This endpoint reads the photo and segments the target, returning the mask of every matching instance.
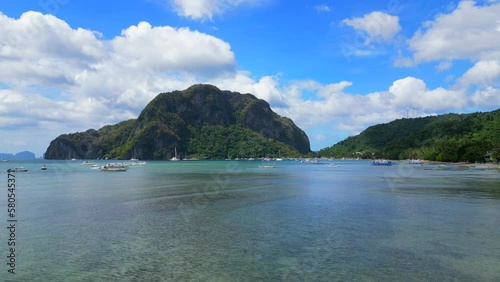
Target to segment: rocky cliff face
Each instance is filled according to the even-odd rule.
[[[241,157],[271,154],[275,151],[286,153],[310,153],[309,140],[305,133],[288,118],[281,117],[272,111],[268,103],[258,99],[252,95],[220,90],[213,85],[195,85],[185,90],[159,94],[147,105],[136,120],[130,120],[118,124],[80,133],[64,134],[52,141],[44,156],[48,159],[89,158],[104,157],[154,159],[170,159],[173,155],[174,147],[183,154],[212,158],[226,157],[232,155]]]

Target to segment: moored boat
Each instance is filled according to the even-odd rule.
[[[174,148],[174,156],[169,160],[173,161],[177,161],[181,160],[177,157],[176,145]]]
[[[262,165],[258,167],[265,168],[277,168],[277,166],[276,165],[272,165],[268,164],[270,165]]]
[[[21,166],[19,167],[10,168],[6,171],[9,172],[26,172],[29,170]]]
[[[147,165],[145,161],[140,161],[136,158],[132,158],[128,161],[123,163],[128,166]]]
[[[412,160],[407,160],[406,163],[409,164],[414,164],[418,165],[420,164],[424,164],[424,162],[422,160],[418,159],[410,159]]]
[[[126,171],[128,168],[128,166],[122,163],[109,163],[103,166],[98,170],[102,171]]]
[[[388,160],[374,160],[370,163],[373,165],[378,166],[390,166],[392,165],[392,161]]]

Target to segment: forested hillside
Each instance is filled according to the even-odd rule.
[[[250,94],[241,94],[236,92],[222,91],[213,85],[194,85],[185,90],[158,94],[143,110],[137,119],[133,119],[113,125],[106,126],[98,130],[90,129],[86,131],[61,135],[51,142],[45,154],[46,159],[64,159],[77,158],[81,159],[110,158],[128,159],[133,157],[143,159],[169,159],[173,157],[175,149],[184,158],[218,159],[242,157],[287,156],[292,157],[311,152],[308,136],[288,118],[280,116],[272,111],[268,103]]]
[[[319,152],[319,156],[338,157],[386,158],[391,159],[422,159],[435,161],[458,162],[462,161],[469,162],[483,162],[490,159],[496,161],[500,159],[500,109],[490,112],[466,114],[450,114],[408,119],[399,119],[389,123],[372,126],[356,136],[350,137],[330,147],[323,149]]]

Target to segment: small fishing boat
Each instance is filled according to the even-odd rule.
[[[122,171],[126,171],[128,168],[128,166],[122,163],[110,163],[105,165],[100,168],[100,171],[115,171],[117,172]]]
[[[48,169],[46,165],[43,165],[41,168],[41,170],[47,170]]]
[[[29,170],[21,166],[19,167],[10,168],[6,171],[9,172],[26,172]]]
[[[421,165],[425,163],[422,160],[418,159],[410,159],[412,160],[408,160],[407,159],[406,164]]]
[[[388,160],[373,160],[371,163],[372,165],[377,166],[390,166],[392,165],[392,161]]]
[[[258,167],[265,168],[277,168],[277,166],[275,165],[262,165]]]

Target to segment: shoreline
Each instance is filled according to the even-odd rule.
[[[446,165],[446,164],[450,165],[454,165],[472,168],[492,169],[496,169],[500,170],[500,163],[477,163],[457,162],[444,162],[434,161],[422,160],[422,162],[430,164],[442,164]]]

